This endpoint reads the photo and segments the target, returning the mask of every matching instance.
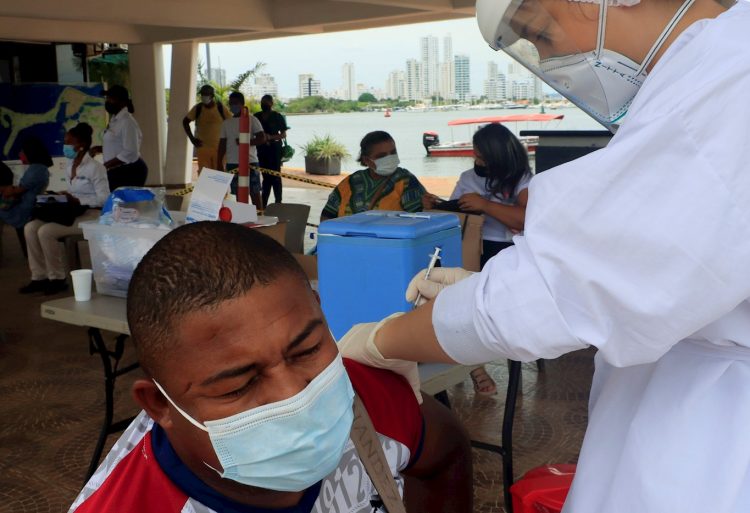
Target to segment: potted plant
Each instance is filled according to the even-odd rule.
[[[341,172],[341,161],[350,155],[344,146],[329,135],[321,137],[316,135],[311,141],[301,147],[305,154],[305,169],[307,173],[318,175],[339,175]]]

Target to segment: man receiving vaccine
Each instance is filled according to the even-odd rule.
[[[143,408],[80,494],[70,511],[75,513],[104,512],[174,513],[183,512],[330,512],[367,513],[397,510],[386,505],[375,482],[382,479],[406,500],[406,512],[472,512],[471,461],[468,438],[452,414],[427,396],[420,406],[407,381],[398,375],[343,359],[323,317],[317,296],[294,258],[279,244],[254,230],[230,223],[204,222],[177,228],[156,244],[135,270],[128,293],[128,320],[139,361],[146,375],[132,386],[134,399]],[[357,428],[354,404],[363,404],[380,442],[360,454],[353,442]],[[366,470],[368,456],[381,448],[388,465],[375,474]]]

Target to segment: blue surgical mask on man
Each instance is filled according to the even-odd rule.
[[[222,477],[250,486],[285,492],[299,492],[311,487],[336,469],[347,445],[353,421],[353,391],[340,354],[333,362],[298,394],[283,401],[265,405],[222,419],[200,423],[175,404],[155,380],[155,385],[182,416],[198,428],[207,432],[223,470],[213,469]]]
[[[239,116],[242,110],[242,105],[230,104],[229,108],[232,113],[235,117]]]
[[[73,145],[64,144],[63,149],[63,154],[66,158],[71,159],[75,159],[78,153]]]

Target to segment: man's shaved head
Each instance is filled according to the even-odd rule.
[[[256,285],[266,286],[282,275],[291,274],[303,281],[308,279],[293,256],[279,243],[255,230],[235,224],[220,222],[199,222],[175,229],[158,242],[147,254],[136,268],[129,286],[127,302],[127,315],[130,331],[136,347],[139,361],[146,372],[152,375],[164,359],[168,357],[168,349],[173,342],[174,328],[184,316],[192,312],[212,308],[225,301],[241,297]]]

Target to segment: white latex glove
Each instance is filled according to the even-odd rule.
[[[426,269],[420,271],[411,281],[406,292],[406,300],[411,303],[415,302],[419,294],[422,296],[418,306],[436,298],[439,293],[445,288],[473,275],[474,273],[465,270],[461,268],[447,268],[437,267],[432,269],[429,279],[424,279]]]
[[[403,313],[396,313],[377,323],[368,323],[358,324],[351,328],[338,343],[338,347],[342,356],[374,368],[386,369],[406,378],[413,390],[419,405],[423,402],[420,388],[420,380],[417,363],[403,360],[391,359],[385,359],[374,343],[375,335],[380,328],[393,318],[403,315]]]

